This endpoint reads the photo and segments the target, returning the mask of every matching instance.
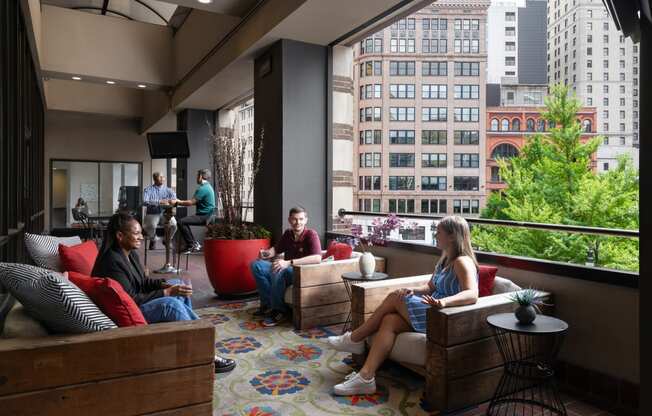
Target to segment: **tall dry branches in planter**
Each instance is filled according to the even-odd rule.
[[[246,178],[246,155],[247,143],[245,138],[234,135],[234,128],[220,128],[210,138],[210,157],[212,169],[215,173],[215,180],[223,210],[223,219],[208,225],[207,237],[213,239],[231,239],[235,240],[269,238],[271,234],[265,229],[254,224],[245,222],[249,209],[254,208],[244,204],[251,200],[255,179],[259,171],[263,149],[264,130],[261,134],[258,147],[254,151],[253,167],[250,177]]]

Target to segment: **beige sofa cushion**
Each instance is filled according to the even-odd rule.
[[[507,293],[517,291],[522,289],[510,280],[502,277],[496,276],[494,282],[494,286],[491,294],[496,294]]]
[[[6,318],[3,331],[0,337],[3,338],[27,338],[47,336],[49,333],[41,323],[28,314],[25,308],[17,301],[9,312]]]

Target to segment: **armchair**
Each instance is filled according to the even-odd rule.
[[[359,271],[359,259],[360,253],[354,252],[350,259],[325,262],[310,265],[294,266],[294,280],[293,285],[288,287],[285,293],[285,303],[292,305],[293,313],[293,321],[295,329],[305,329],[313,327],[337,324],[345,321],[349,313],[350,303],[341,275],[346,272],[352,272]],[[385,272],[385,258],[376,257],[376,271]]]
[[[521,288],[504,278],[496,277],[492,295],[479,298],[476,304],[470,305],[428,310],[426,334],[411,332],[400,334],[397,338],[389,358],[425,377],[424,397],[427,404],[435,409],[445,412],[480,403],[491,398],[502,374],[502,360],[491,329],[486,322],[486,317],[492,314],[513,311],[515,307],[508,294]],[[356,284],[352,288],[352,318],[353,328],[359,327],[381,303],[388,293],[398,288],[423,285],[431,278],[429,274],[389,280]],[[550,304],[551,293],[539,292],[538,298]],[[359,364],[364,363],[365,355],[354,355],[354,360]]]

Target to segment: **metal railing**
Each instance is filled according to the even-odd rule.
[[[639,230],[635,230],[608,228],[580,226],[560,224],[538,223],[533,222],[515,221],[482,218],[464,217],[469,224],[486,225],[495,225],[499,226],[523,228],[584,234],[615,236],[619,237],[634,238],[639,238]],[[357,211],[352,211],[341,209],[337,213],[341,218],[347,215],[364,216],[371,216],[375,217],[388,215],[388,213]],[[392,213],[399,217],[406,218],[432,220],[441,220],[444,216],[402,213]]]

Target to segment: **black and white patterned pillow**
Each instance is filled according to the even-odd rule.
[[[29,314],[41,322],[50,332],[59,333],[83,333],[99,331],[117,327],[82,291],[57,272],[29,265],[13,263],[0,263],[0,282],[25,308]]]
[[[70,246],[78,245],[82,243],[81,239],[77,236],[69,237],[57,237],[46,235],[33,234],[25,233],[24,241],[29,254],[37,266],[59,272],[63,271],[60,264],[58,248],[59,244]]]

